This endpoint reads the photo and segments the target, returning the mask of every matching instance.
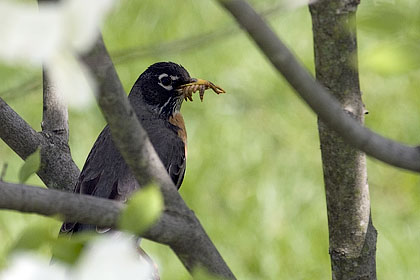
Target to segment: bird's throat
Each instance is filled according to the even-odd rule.
[[[161,104],[159,104],[158,108],[158,112],[159,116],[168,119],[175,114],[180,112],[181,107],[183,100],[182,98],[175,96],[174,97],[170,97],[165,103]]]

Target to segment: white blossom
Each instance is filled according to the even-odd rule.
[[[147,280],[152,279],[153,269],[150,264],[142,258],[136,248],[136,244],[133,238],[120,233],[116,236],[110,236],[97,240],[79,260],[79,263],[74,275],[75,276],[74,280],[84,280],[99,279],[104,280],[125,279],[132,280],[142,279]]]
[[[16,254],[11,258],[9,266],[4,270],[0,272],[0,280],[89,280],[93,279],[110,280],[118,279],[131,280],[149,280],[153,279],[154,268],[149,262],[142,258],[136,248],[137,244],[133,238],[124,234],[119,234],[115,236],[108,234],[96,239],[88,245],[74,266],[70,266],[57,261],[50,265],[50,260],[28,252],[21,252]]]
[[[25,252],[21,252],[14,255],[10,261],[10,266],[5,270],[0,272],[0,279],[3,280],[69,280],[67,273],[67,267],[59,265],[50,266],[48,260],[37,255],[33,253]]]
[[[19,64],[35,66],[45,66],[54,84],[65,97],[69,105],[75,105],[77,109],[88,104],[92,97],[92,93],[96,90],[91,76],[79,60],[78,56],[93,46],[99,34],[99,26],[103,21],[105,16],[113,5],[114,0],[64,0],[57,3],[41,3],[39,7],[35,5],[5,1],[0,1],[0,59],[9,64]]]

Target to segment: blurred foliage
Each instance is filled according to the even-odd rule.
[[[83,249],[87,243],[97,237],[96,234],[89,232],[84,232],[73,235],[71,238],[66,235],[57,236],[57,225],[62,224],[57,220],[44,218],[42,219],[37,219],[36,223],[24,227],[18,236],[15,236],[14,240],[10,243],[6,252],[2,257],[4,258],[9,257],[18,252],[23,251],[33,251],[48,256],[52,256],[56,260],[66,263],[73,264],[77,261]],[[4,264],[3,261],[0,266]]]
[[[180,63],[188,69],[192,76],[208,79],[223,87],[229,93],[219,96],[208,93],[205,101],[184,104],[182,109],[188,130],[189,144],[186,178],[180,192],[188,204],[195,212],[225,259],[239,279],[331,279],[328,249],[328,236],[325,199],[316,122],[316,117],[301,101],[227,14],[215,1],[178,0],[168,1],[143,1],[123,0],[109,17],[103,31],[107,46],[114,59],[133,50],[153,49],[155,51],[130,53],[129,58],[117,64],[117,69],[127,93],[139,75],[147,66],[157,61],[172,61]],[[359,63],[364,102],[370,113],[366,118],[366,125],[385,136],[414,145],[419,143],[418,134],[420,99],[417,91],[420,87],[420,50],[419,40],[420,2],[413,0],[385,1],[362,1],[358,13]],[[379,232],[377,256],[378,279],[417,279],[420,274],[420,206],[419,177],[415,174],[390,167],[374,160],[368,160],[368,167],[373,221]],[[307,8],[303,7],[292,11],[278,11],[269,16],[270,23],[306,66],[313,72],[313,51],[310,16]],[[98,107],[94,106],[84,111],[70,111],[70,143],[74,159],[81,168],[92,145],[105,123]],[[5,262],[5,253],[27,228],[48,219],[36,216],[0,211],[0,261]],[[42,90],[25,85],[22,90],[7,93],[6,101],[36,129],[40,130],[42,111]],[[167,247],[144,240],[143,245],[157,263],[164,279],[188,279],[188,274],[176,257]],[[0,92],[41,77],[40,69],[29,69],[1,66],[0,71]],[[0,143],[0,161],[10,164],[4,180],[15,182],[22,162],[5,144]],[[278,1],[251,1],[260,10],[276,5]],[[213,32],[220,34],[197,44],[200,37]],[[33,175],[28,181],[32,184],[43,185],[40,180]],[[182,39],[183,44],[173,43],[167,49],[158,47]]]
[[[56,239],[57,234],[55,229],[56,223],[49,219],[45,219],[36,224],[31,225],[25,228],[21,233],[12,246],[10,247],[9,254],[16,251],[25,250],[41,250],[46,249],[45,245],[51,241],[51,240]]]
[[[40,153],[41,152],[40,148],[37,148],[35,152],[28,156],[19,171],[18,178],[19,176],[19,181],[20,183],[24,183],[30,176],[38,171],[40,167],[41,162],[41,158]]]
[[[155,223],[162,213],[164,206],[163,197],[159,187],[154,183],[134,192],[129,199],[126,207],[122,213],[118,224],[118,228],[124,230],[137,234],[143,233]]]

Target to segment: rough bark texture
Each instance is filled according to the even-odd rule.
[[[0,138],[10,147],[24,160],[40,146],[41,146],[42,163],[40,169],[37,173],[41,179],[49,188],[66,190],[71,191],[74,186],[79,174],[79,169],[72,160],[67,143],[63,143],[62,138],[49,131],[45,131],[38,133],[24,120],[5,102],[0,97]]]
[[[68,168],[63,177],[56,173],[54,180],[44,181],[49,188],[59,189],[64,187],[64,190],[72,192],[79,174],[79,170],[73,161],[68,143],[69,138],[68,115],[67,107],[64,98],[55,86],[48,79],[45,69],[43,72],[43,119],[41,124],[42,128],[41,134],[46,141],[42,147],[41,154],[42,165],[46,167],[46,170],[51,170],[50,166],[64,166]],[[57,180],[57,178],[62,178],[61,180]]]
[[[367,181],[366,158],[364,153],[355,149],[349,145],[333,130],[322,121],[318,120],[326,193],[329,229],[330,252],[332,268],[332,279],[376,279],[375,253],[376,249],[376,231],[371,221],[370,212],[369,190]],[[338,99],[346,113],[362,124],[364,120],[364,107],[361,96],[357,66],[357,47],[355,14],[359,1],[343,0],[323,0],[309,6],[312,15],[314,39],[316,75],[317,80],[322,84]]]
[[[53,190],[32,186],[0,182],[0,209],[8,209],[28,213],[35,213],[48,216],[58,216],[67,221],[82,222],[89,224],[93,224],[104,227],[115,226],[121,211],[124,207],[124,204],[111,200],[84,195],[79,195],[63,191]]]
[[[0,97],[0,136],[3,141],[16,153],[23,159],[27,158],[31,154],[32,154],[43,141],[41,136],[23,119],[2,99]]]
[[[63,96],[58,91],[57,87],[53,85],[48,78],[47,73],[44,69],[43,74],[43,120],[41,126],[43,131],[49,131],[52,133],[56,134],[62,138],[62,142],[68,143],[69,132],[68,121],[68,112],[66,103]]]

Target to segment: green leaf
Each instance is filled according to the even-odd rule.
[[[120,229],[128,231],[136,234],[140,234],[142,233],[155,223],[160,216],[164,206],[163,199],[162,195],[159,189],[156,185],[149,185],[144,188],[135,192],[130,198],[125,209],[122,213],[119,220],[118,225]]]
[[[72,239],[61,237],[54,242],[54,243],[52,247],[52,255],[53,259],[62,261],[63,262],[71,264],[74,264],[77,260],[81,252],[84,247],[84,243],[78,242],[76,242]]]
[[[19,172],[19,179],[20,183],[24,183],[30,176],[38,171],[41,163],[40,148],[36,148],[38,149],[32,154],[28,156],[23,165],[20,169]]]
[[[28,227],[24,231],[19,238],[11,248],[11,252],[21,250],[36,250],[48,243],[56,237],[52,233],[51,227],[43,223]]]

